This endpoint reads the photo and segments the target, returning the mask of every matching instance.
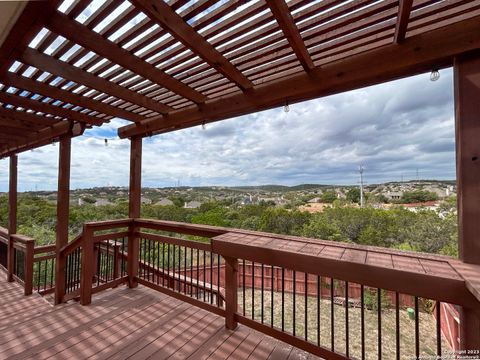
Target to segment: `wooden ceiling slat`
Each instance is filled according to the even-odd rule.
[[[288,99],[292,103],[383,82],[403,76],[428,71],[432,66],[441,67],[450,65],[453,57],[459,54],[480,48],[480,33],[477,31],[480,25],[480,16],[471,19],[419,35],[407,38],[401,47],[392,43],[371,51],[334,62],[319,69],[315,69],[308,74],[302,73],[277,81],[257,86],[247,94],[236,94],[207,102],[200,111],[192,107],[169,114],[168,118],[154,117],[134,126],[129,125],[118,130],[121,138],[169,131],[236,116],[280,106]]]
[[[0,92],[0,101],[6,104],[10,104],[16,107],[21,107],[35,111],[62,117],[68,119],[93,125],[100,125],[104,122],[100,120],[100,119],[83,114],[79,112],[48,104],[41,101],[33,100],[29,98],[11,94],[4,92]]]
[[[233,82],[237,84],[242,90],[247,90],[251,88],[253,84],[206,40],[188,24],[162,0],[133,0],[134,4],[141,9],[151,18],[156,21],[173,36],[179,41],[189,48],[209,64]]]
[[[0,74],[0,81],[6,85],[13,86],[29,91],[35,94],[40,94],[67,103],[75,104],[75,105],[93,110],[116,117],[117,117],[136,122],[143,120],[143,117],[131,112],[126,111],[102,102],[94,100],[90,98],[66,91],[62,89],[12,73],[7,73],[5,74]]]
[[[55,11],[48,19],[47,27],[52,31],[63,36],[92,51],[148,79],[197,103],[201,103],[205,101],[206,97],[185,85],[181,82],[167,75],[153,66],[146,63],[115,44],[105,39],[100,35],[90,30],[84,26],[73,21],[69,21],[65,16]]]
[[[22,124],[36,128],[40,127],[51,126],[60,121],[55,119],[41,116],[31,113],[16,110],[8,108],[0,108],[0,117],[9,120],[13,120]]]
[[[412,10],[413,0],[400,0],[399,2],[398,17],[395,34],[394,41],[397,44],[399,44],[405,40],[407,29],[411,11]]]
[[[29,64],[44,71],[46,71],[76,82],[97,90],[157,112],[160,113],[166,113],[172,109],[149,98],[129,90],[114,83],[105,80],[99,77],[61,61],[32,49],[26,49],[20,58],[22,62]]]

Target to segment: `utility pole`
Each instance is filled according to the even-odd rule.
[[[363,178],[364,166],[362,165],[359,166],[360,180],[360,207],[363,208],[364,206],[364,199],[363,182]]]

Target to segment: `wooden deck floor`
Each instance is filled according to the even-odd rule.
[[[149,359],[319,359],[300,350],[240,325],[236,331],[225,330],[223,318],[147,288],[130,289],[123,287],[106,291],[95,296],[93,302],[90,306],[83,307],[76,303],[71,303],[54,307],[38,295],[24,297],[20,286],[13,283],[6,283],[2,276],[0,280],[0,359]]]

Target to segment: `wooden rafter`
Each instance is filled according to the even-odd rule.
[[[297,27],[286,3],[285,0],[266,0],[276,20],[301,64],[305,71],[310,71],[315,67],[313,62]]]
[[[179,41],[231,81],[238,85],[244,91],[250,89],[253,85],[251,81],[244,75],[206,40],[188,24],[163,0],[133,0],[132,2],[152,19],[157,22],[175,38]]]
[[[34,127],[40,127],[51,126],[60,121],[59,120],[42,116],[37,115],[33,113],[18,111],[13,109],[9,109],[0,107],[0,118],[4,118],[8,121],[12,121],[17,122],[24,125]]]
[[[49,97],[53,99],[72,104],[108,115],[135,122],[139,122],[144,119],[142,116],[91,98],[83,96],[52,86],[48,84],[37,81],[31,79],[11,72],[0,74],[0,81],[6,85],[23,89],[35,94],[38,94]]]
[[[53,115],[88,124],[95,125],[100,125],[104,122],[100,119],[75,111],[58,106],[56,106],[40,101],[29,99],[31,98],[11,94],[4,92],[0,92],[0,101],[5,104],[9,104],[17,107],[21,107],[35,111]]]
[[[92,51],[153,82],[196,103],[203,103],[207,98],[197,91],[172,77],[150,64],[133,55],[129,52],[112,42],[107,40],[98,34],[77,22],[71,20],[66,16],[54,10],[45,25],[54,33],[61,35],[74,42]]]
[[[395,33],[394,42],[397,44],[399,44],[405,40],[407,29],[411,11],[412,10],[413,0],[399,0],[399,5],[398,14]]]
[[[52,142],[52,139],[58,138],[60,136],[68,134],[73,137],[82,135],[85,129],[85,127],[81,124],[74,124],[68,121],[62,121],[50,127],[45,128],[32,135],[28,136],[23,141],[17,141],[15,145],[7,146],[0,150],[0,156],[5,157],[20,152],[45,145]]]
[[[152,99],[97,76],[93,75],[86,71],[80,69],[30,48],[27,48],[20,57],[20,60],[25,63],[72,81],[76,82],[97,90],[159,113],[166,113],[171,110],[168,106],[162,104]]]
[[[246,94],[235,94],[207,102],[200,111],[192,107],[169,114],[168,118],[154,117],[134,126],[130,125],[118,129],[121,138],[171,131],[182,128],[198,125],[204,122],[215,121],[280,106],[288,99],[291,103],[333,94],[379,83],[430,70],[433,66],[442,67],[451,65],[453,56],[480,48],[480,16],[471,19],[409,38],[400,46],[392,44],[351,57],[333,62],[321,68],[312,70],[309,74],[298,74],[275,82],[257,86]]]

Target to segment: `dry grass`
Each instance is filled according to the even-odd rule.
[[[395,359],[396,339],[396,332],[395,309],[384,309],[381,314],[382,358],[387,359]],[[419,317],[420,345],[420,354],[435,357],[437,343],[436,334],[435,319],[432,315],[421,312]],[[402,359],[413,359],[415,352],[415,321],[409,318],[406,310],[400,309],[400,342]],[[378,359],[378,318],[377,311],[365,309],[365,345],[366,359]],[[361,309],[352,307],[348,309],[349,339],[349,353],[351,357],[361,358]],[[344,353],[346,345],[346,308],[334,304],[334,342],[335,350]],[[331,304],[329,300],[323,298],[320,303],[320,344],[324,347],[331,349]],[[307,301],[307,339],[317,344],[317,298],[308,296]],[[295,334],[300,337],[305,337],[305,296],[296,295],[295,320]],[[285,318],[284,323],[285,332],[293,333],[293,294],[285,294],[284,305]],[[282,327],[281,317],[282,311],[281,293],[275,292],[273,318],[274,326],[278,328]],[[269,291],[264,292],[264,323],[271,325],[271,296]],[[254,290],[254,319],[261,322],[261,290]],[[252,289],[246,289],[245,300],[245,313],[247,317],[252,317]],[[239,308],[242,313],[243,306],[243,291],[239,290]],[[442,336],[442,349],[445,353],[450,350],[448,344]]]

